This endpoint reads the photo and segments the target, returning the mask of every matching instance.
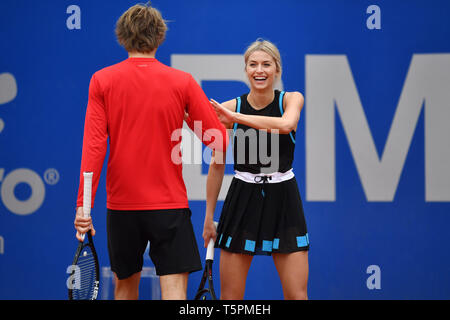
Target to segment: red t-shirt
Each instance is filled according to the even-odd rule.
[[[93,206],[103,163],[106,154],[108,137],[110,146],[106,180],[107,198],[107,208],[114,210],[150,210],[180,208],[188,208],[187,194],[182,175],[182,164],[172,160],[173,153],[178,152],[181,138],[173,142],[171,138],[174,131],[183,127],[185,111],[189,114],[189,124],[192,129],[192,121],[201,121],[202,133],[196,133],[205,144],[214,149],[225,150],[228,139],[225,127],[219,121],[205,94],[190,74],[167,66],[152,58],[130,58],[122,62],[96,72],[91,79],[85,123],[80,178],[77,206],[83,206],[83,172],[93,172],[92,205]],[[204,131],[214,129],[221,134],[221,138],[213,137]]]

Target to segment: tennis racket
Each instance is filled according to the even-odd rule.
[[[91,229],[87,233],[87,242],[85,242],[85,235],[82,236],[83,241],[80,241],[72,264],[72,272],[70,277],[69,290],[69,300],[96,300],[97,298],[99,287],[99,266],[98,257],[94,245],[91,233]],[[84,172],[84,190],[83,205],[84,217],[86,218],[90,217],[91,207],[92,180],[93,174],[92,172]]]
[[[204,270],[199,287],[195,296],[194,300],[217,300],[216,295],[214,289],[212,272],[212,268],[214,257],[214,242],[211,238],[207,248],[205,266]],[[208,282],[208,288],[205,288],[206,282]],[[217,222],[214,222],[214,224],[217,229]]]

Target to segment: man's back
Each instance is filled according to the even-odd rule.
[[[213,112],[205,95],[191,75],[164,65],[153,58],[130,58],[122,62],[96,72],[91,80],[88,109],[86,114],[85,135],[83,148],[82,171],[94,171],[94,191],[97,186],[102,163],[106,152],[106,140],[109,135],[110,151],[107,172],[107,208],[115,210],[148,210],[182,208],[188,207],[185,185],[182,178],[182,165],[174,162],[172,158],[174,148],[178,146],[180,141],[172,141],[171,137],[174,131],[182,127],[186,110],[193,120],[202,120],[203,129],[216,128],[224,133],[224,129]],[[81,187],[78,202],[81,203]]]
[[[150,5],[137,4],[129,8],[116,22],[117,41],[128,51],[129,59],[95,73],[91,80],[84,132],[80,181],[74,225],[77,231],[76,238],[81,241],[81,235],[91,230],[91,234],[95,235],[91,216],[86,218],[83,208],[83,172],[93,172],[92,200],[94,200],[109,139],[110,151],[107,172],[107,230],[108,250],[111,268],[116,277],[115,299],[137,299],[144,252],[150,240],[151,244],[149,253],[160,279],[162,299],[186,299],[187,282],[189,273],[201,270],[202,266],[193,228],[186,192],[182,176],[182,167],[180,159],[180,132],[185,118],[192,129],[192,121],[201,120],[202,130],[196,133],[211,149],[223,151],[227,143],[225,127],[221,124],[203,91],[190,75],[163,65],[155,59],[156,51],[165,38],[167,27],[161,13]]]

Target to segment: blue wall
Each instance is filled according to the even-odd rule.
[[[307,88],[306,57],[346,56],[376,149],[381,158],[414,54],[442,54],[441,70],[449,70],[450,40],[450,21],[447,16],[450,6],[449,1],[292,1],[152,1],[169,23],[167,39],[157,52],[157,59],[171,66],[171,55],[234,55],[243,53],[246,46],[260,36],[278,44],[283,60],[283,85],[286,90],[305,92],[306,103],[298,129],[294,168],[302,195],[311,243],[309,293],[310,299],[450,299],[450,256],[448,230],[450,226],[450,191],[444,182],[441,200],[427,200],[425,159],[427,152],[426,127],[427,102],[443,107],[442,117],[448,122],[450,103],[434,92],[450,91],[449,78],[422,80],[433,85],[424,101],[393,199],[385,201],[371,201],[364,190],[341,112],[335,111],[335,199],[316,199],[307,189],[307,154],[306,113],[316,107],[306,93],[309,89],[320,92],[320,88]],[[115,20],[136,1],[41,0],[0,1],[0,200],[0,299],[66,299],[66,268],[71,263],[76,246],[73,222],[81,156],[83,126],[90,78],[95,71],[125,59],[127,54],[117,43],[114,33]],[[250,270],[246,299],[282,299],[282,291],[271,257],[256,257]],[[103,173],[93,213],[97,234],[95,239],[102,266],[109,265],[106,241],[105,177]],[[201,82],[207,95],[219,101],[235,97],[249,90],[243,82],[218,80]],[[193,221],[202,256],[204,252],[201,239],[205,201],[192,199]],[[381,29],[369,29],[365,22],[374,14],[365,12],[373,3],[379,6]],[[80,29],[69,29],[72,13],[65,10],[71,5],[77,5],[81,11]],[[450,135],[443,134],[436,143],[441,146],[444,162],[449,152]],[[191,274],[188,295],[193,298],[201,273]],[[379,276],[381,288],[369,289],[374,276]],[[438,165],[444,176],[448,175],[448,162]],[[367,268],[372,265],[379,266],[379,274],[368,273]],[[336,111],[344,107],[336,97]],[[216,220],[220,215],[221,201],[216,212]],[[214,266],[218,275],[218,260]],[[229,165],[227,174],[233,173]]]

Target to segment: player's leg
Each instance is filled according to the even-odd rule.
[[[186,294],[188,278],[189,273],[201,270],[202,266],[197,244],[192,224],[190,217],[191,213],[189,208],[181,209],[153,210],[148,216],[149,219],[143,219],[144,224],[148,232],[148,237],[150,241],[149,255],[155,266],[156,272],[160,277],[161,293],[162,299],[169,300],[175,300],[188,299]]]
[[[117,275],[115,275],[115,300],[138,300],[139,294],[139,287],[141,272],[138,272],[125,279],[121,280],[118,279]]]
[[[243,300],[244,296],[247,276],[253,256],[249,255],[228,252],[224,250],[221,250],[220,261],[220,272],[221,294],[221,300]]]
[[[107,227],[108,247],[111,269],[114,273],[116,282],[115,291],[115,300],[131,300],[138,299],[140,277],[143,264],[143,254],[147,245],[148,240],[144,239],[140,230],[139,213],[128,211],[122,211],[108,210],[107,215]]]
[[[280,253],[273,253],[273,259],[281,281],[284,297],[287,300],[308,300],[307,292],[308,272],[309,272],[308,261],[308,251],[300,251],[286,254]]]
[[[189,273],[181,273],[179,274],[173,274],[160,276],[161,296],[162,300],[186,300],[187,298],[186,294],[187,290],[188,277]]]

